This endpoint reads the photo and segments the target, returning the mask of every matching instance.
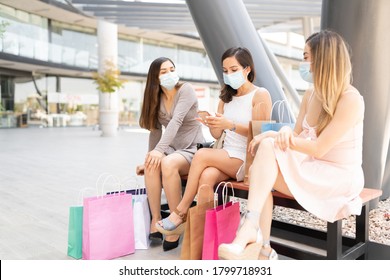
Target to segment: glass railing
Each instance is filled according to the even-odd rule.
[[[0,42],[0,51],[4,53],[10,54],[22,57],[34,59],[49,62],[77,67],[96,70],[98,66],[98,59],[97,54],[88,51],[55,44],[33,39],[25,36],[10,32],[6,32]],[[209,81],[218,81],[213,69],[214,68],[202,67],[186,64],[182,64],[178,63],[177,66],[182,78],[189,79]],[[121,72],[146,74],[152,61],[143,61],[141,57],[136,60],[134,57],[120,56],[118,58],[118,66]]]

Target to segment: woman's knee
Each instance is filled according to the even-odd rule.
[[[204,161],[209,154],[210,150],[208,149],[201,149],[199,150],[195,153],[193,157],[191,165],[192,163],[193,165],[195,161],[195,163],[200,163]]]
[[[161,173],[161,169],[159,168],[156,169],[151,167],[145,167],[144,172],[144,178],[150,180],[154,180],[159,177]]]
[[[274,146],[274,140],[271,138],[264,138],[259,145],[258,149],[257,149],[255,157],[256,156],[257,156],[261,153],[265,151],[268,151],[273,150]]]
[[[274,140],[275,139],[267,137],[269,138],[267,138],[263,139],[260,144],[259,149],[272,149],[274,146]]]
[[[164,157],[161,161],[161,170],[162,176],[170,176],[174,174],[178,174],[179,172],[179,167],[176,161],[173,160],[169,157]]]
[[[199,185],[203,184],[207,184],[214,185],[216,182],[219,174],[217,169],[213,167],[209,167],[211,168],[206,168],[202,173],[199,179]]]

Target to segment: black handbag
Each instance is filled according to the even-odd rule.
[[[202,148],[212,148],[215,142],[216,141],[213,141],[209,142],[197,143],[197,150],[198,150]]]
[[[227,132],[223,131],[220,137],[215,141],[209,142],[197,143],[197,148],[198,150],[202,148],[210,148],[219,149],[223,147],[224,140]]]

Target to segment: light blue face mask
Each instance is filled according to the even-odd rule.
[[[312,72],[310,70],[311,62],[301,62],[299,66],[299,72],[302,79],[310,83],[313,83],[313,79]]]
[[[230,85],[233,89],[237,90],[239,88],[246,82],[246,78],[244,77],[243,70],[242,70],[229,74],[227,74],[223,73],[223,79],[225,84]]]
[[[179,76],[177,75],[176,71],[172,72],[169,72],[160,76],[159,78],[160,80],[160,85],[168,90],[169,90],[173,89],[179,80]]]

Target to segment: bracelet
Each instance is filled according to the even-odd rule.
[[[236,125],[234,121],[233,122],[233,127],[229,130],[233,132],[236,130]]]

